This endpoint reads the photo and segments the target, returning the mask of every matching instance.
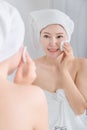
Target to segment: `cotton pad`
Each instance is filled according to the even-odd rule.
[[[26,55],[27,47],[25,45],[23,53],[23,62],[26,63]]]
[[[60,50],[63,51],[64,49],[63,50],[63,45],[67,42],[68,43],[70,41],[62,41],[60,45]]]

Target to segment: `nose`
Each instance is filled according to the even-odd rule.
[[[57,44],[57,40],[54,36],[53,38],[51,38],[49,43],[51,47],[52,46],[55,46]]]

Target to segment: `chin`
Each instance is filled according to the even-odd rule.
[[[47,55],[51,58],[57,58],[59,54],[49,54]]]

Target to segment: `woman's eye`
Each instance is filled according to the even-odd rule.
[[[44,38],[49,38],[49,36],[48,35],[44,35]]]
[[[57,38],[64,38],[62,37],[64,36],[61,35],[57,36]]]

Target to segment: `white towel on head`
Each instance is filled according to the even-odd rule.
[[[23,44],[24,39],[25,31],[24,23],[20,15],[20,14],[17,9],[8,3],[4,1],[0,1],[0,61],[2,61],[8,58],[16,53]]]
[[[33,42],[35,42],[39,43],[40,37],[40,31],[45,27],[51,24],[58,24],[64,27],[64,28],[66,32],[68,37],[68,41],[70,41],[72,32],[73,32],[74,28],[74,24],[70,17],[68,16],[64,13],[56,9],[41,9],[43,10],[34,11],[30,13],[30,24],[29,28],[31,32],[30,35],[31,38]]]

